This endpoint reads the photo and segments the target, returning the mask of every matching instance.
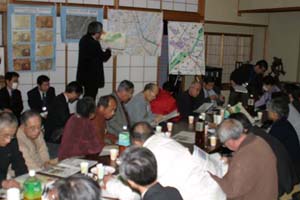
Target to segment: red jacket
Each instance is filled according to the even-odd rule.
[[[159,93],[156,98],[152,101],[150,103],[152,112],[155,114],[165,115],[170,113],[175,110],[179,110],[177,108],[177,104],[175,99],[171,94],[171,93],[165,90],[161,89],[160,88]],[[180,117],[175,117],[177,118],[174,118],[170,121],[176,122],[180,120]]]

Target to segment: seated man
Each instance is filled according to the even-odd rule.
[[[188,200],[199,200],[199,198],[207,200],[222,200],[226,198],[220,187],[216,183],[209,175],[207,172],[207,168],[198,160],[193,157],[187,148],[184,147],[174,140],[159,134],[155,134],[151,126],[146,122],[139,122],[132,127],[131,136],[132,145],[142,146],[148,148],[154,155],[157,161],[158,174],[157,175],[157,181],[163,186],[170,186],[178,189],[183,199]],[[112,180],[107,182],[107,188],[109,192],[116,192],[116,188],[114,188],[115,182]]]
[[[240,67],[236,69],[232,72],[230,77],[231,87],[230,91],[229,102],[227,102],[231,105],[235,105],[239,102],[243,102],[243,106],[247,106],[247,100],[249,95],[254,95],[254,99],[258,99],[258,97],[262,92],[262,77],[264,73],[264,72],[268,70],[268,63],[264,60],[260,60],[254,66],[247,64],[245,64]],[[243,85],[247,86],[248,94],[239,93],[234,91],[233,87],[237,86],[235,85]]]
[[[272,98],[272,94],[276,92],[278,92],[281,90],[275,85],[275,81],[273,77],[271,76],[265,76],[262,81],[263,81],[263,88],[264,92],[262,96],[255,102],[255,106],[256,108],[260,108],[264,110],[265,110],[267,104]]]
[[[131,98],[133,94],[134,90],[134,86],[132,82],[127,80],[123,80],[119,85],[117,91],[112,93],[112,95],[116,98],[117,102],[117,108],[115,112],[115,114],[111,119],[107,121],[107,126],[108,132],[117,136],[118,136],[119,133],[123,131],[123,126],[127,126],[129,129],[130,125],[130,121],[125,105]]]
[[[214,175],[211,175],[213,179],[217,182],[226,194],[228,199],[258,200],[277,199],[278,195],[278,182],[276,166],[276,158],[271,148],[263,139],[252,134],[244,134],[244,128],[239,121],[233,119],[229,119],[222,122],[217,131],[220,140],[226,147],[235,152],[234,156],[230,161],[228,171],[222,179]]]
[[[59,148],[58,159],[61,160],[72,157],[77,156],[82,156],[100,153],[105,144],[100,144],[97,140],[96,130],[91,119],[93,119],[95,116],[96,107],[94,99],[90,97],[85,97],[82,99],[78,100],[76,107],[76,114],[72,115],[69,119],[64,128],[62,136],[62,140],[61,144]]]
[[[151,110],[150,103],[151,101],[155,99],[158,94],[159,90],[159,88],[156,84],[152,83],[149,83],[145,85],[143,92],[141,92],[137,94],[130,100],[126,106],[130,120],[131,125],[135,124],[137,122],[141,121],[145,121],[154,125],[162,119],[162,115],[154,115]]]
[[[82,87],[79,83],[75,82],[70,82],[66,87],[65,91],[54,98],[48,109],[48,115],[45,124],[45,139],[49,148],[50,158],[57,158],[58,148],[61,141],[62,132],[65,125],[70,116],[69,106],[68,104],[73,102],[77,100],[82,93],[83,91]]]
[[[273,122],[272,126],[269,132],[269,134],[273,136],[279,140],[285,147],[296,168],[299,178],[300,176],[300,146],[296,131],[289,121],[287,119],[289,113],[289,109],[288,102],[284,100],[281,98],[273,98],[269,103],[267,107],[269,120],[273,121]]]
[[[103,145],[104,143],[107,144],[115,144],[117,140],[117,136],[107,132],[106,121],[107,120],[111,119],[114,115],[117,107],[117,101],[115,97],[111,95],[101,96],[100,98],[97,105],[95,118],[92,119],[93,124],[95,128],[96,134],[99,144]]]
[[[25,160],[27,167],[34,170],[40,169],[46,166],[50,163],[49,153],[43,135],[41,121],[41,117],[39,113],[31,110],[27,110],[22,114],[21,119],[21,125],[18,130],[17,135],[18,142],[20,151],[21,151]]]
[[[213,77],[204,77],[203,82],[203,87],[201,92],[200,93],[200,98],[205,100],[201,100],[204,102],[208,102],[213,103],[217,106],[218,105],[223,105],[225,100],[224,96],[222,96],[215,86],[215,81]]]
[[[228,117],[231,119],[235,119],[242,123],[244,130],[246,134],[251,134],[249,133],[256,135],[260,137],[268,143],[274,153],[276,157],[277,161],[276,166],[277,164],[278,183],[278,187],[279,197],[286,193],[287,194],[288,194],[292,191],[295,184],[299,183],[299,182],[294,166],[288,153],[284,146],[275,137],[271,136],[264,131],[264,129],[259,128],[255,126],[252,126],[251,122],[248,119],[243,113],[234,113],[236,114],[232,114]]]
[[[48,107],[51,103],[52,101],[55,97],[55,89],[52,87],[50,87],[50,81],[49,77],[45,76],[46,75],[42,75],[37,78],[37,87],[36,87],[31,90],[27,92],[28,100],[28,104],[31,109],[36,111],[40,113],[45,112],[46,112]]]
[[[132,146],[123,153],[121,157],[121,164],[119,167],[119,171],[123,179],[127,181],[130,186],[131,187],[136,190],[142,195],[142,200],[182,200],[181,196],[177,189],[170,187],[164,187],[159,183],[157,181],[157,163],[155,157],[151,151],[146,148],[142,147],[138,147]]]
[[[7,72],[5,75],[5,81],[6,87],[5,87],[0,90],[0,109],[5,110],[12,111],[19,120],[21,113],[23,109],[23,103],[22,99],[21,92],[17,89],[18,85],[19,74],[15,72]]]
[[[26,167],[24,158],[23,158],[22,154],[19,150],[17,139],[14,138],[15,134],[17,130],[18,124],[17,118],[11,113],[6,112],[2,112],[0,115],[0,171],[0,187],[6,189],[14,187],[20,188],[20,184],[14,180],[6,180],[9,164],[14,171],[16,176],[22,175],[28,172]]]
[[[159,89],[159,92],[156,98],[150,102],[151,107],[151,111],[155,114],[164,115],[166,115],[174,111],[177,111],[177,104],[175,99],[172,95],[172,86],[170,82],[165,82],[162,89]],[[177,118],[173,118],[172,121],[177,121],[181,118],[179,117],[175,117]]]
[[[203,104],[203,100],[205,100],[200,98],[199,95],[202,88],[202,87],[201,83],[197,81],[193,81],[190,86],[189,89],[184,92],[179,94],[177,100],[177,104],[180,114],[183,119],[187,119],[189,115],[193,115],[193,111]]]

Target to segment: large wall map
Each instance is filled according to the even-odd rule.
[[[168,37],[169,49],[169,74],[194,75],[201,75],[205,74],[205,55],[204,32],[203,25],[200,23],[178,22],[168,22],[168,33],[169,39]]]
[[[18,5],[10,4],[8,7],[8,60],[9,70],[14,71],[24,71],[47,70],[55,68],[55,57],[56,35],[56,11],[54,6],[40,6]]]
[[[126,36],[126,40],[125,49],[118,52],[119,54],[132,55],[155,56],[160,56],[161,51],[162,35],[162,30],[163,26],[162,21],[162,12],[149,12],[137,11],[117,10],[109,9],[108,12],[108,31],[115,32],[123,32]]]

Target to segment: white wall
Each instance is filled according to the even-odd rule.
[[[276,13],[270,14],[270,20],[268,33],[269,37],[268,46],[268,60],[271,60],[273,56],[276,56],[282,58],[285,69],[288,73],[281,79],[287,81],[300,81],[296,79],[299,75],[299,58],[300,50],[299,52],[300,24],[300,12],[287,12],[283,13]]]
[[[300,1],[298,0],[240,0],[239,9],[240,10],[246,10],[265,9],[280,8],[299,7],[300,5]],[[209,1],[211,0],[207,0]]]
[[[268,24],[268,15],[266,14],[243,14],[240,16],[238,16],[238,0],[206,0],[205,11],[205,20],[217,21],[226,22],[242,23],[255,24],[260,24],[264,25]]]

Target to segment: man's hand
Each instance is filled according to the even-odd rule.
[[[160,122],[163,118],[165,116],[161,115],[156,115],[154,119],[154,120],[156,123]]]
[[[105,190],[106,189],[106,185],[108,181],[112,179],[113,175],[109,174],[107,176],[106,174],[103,178],[103,185],[101,185],[101,188]]]
[[[16,181],[11,179],[9,180],[3,180],[1,184],[2,184],[2,188],[6,189],[13,188],[18,188],[22,187],[19,185],[21,184]]]
[[[215,100],[219,97],[217,95],[213,95],[209,97],[211,100]]]

